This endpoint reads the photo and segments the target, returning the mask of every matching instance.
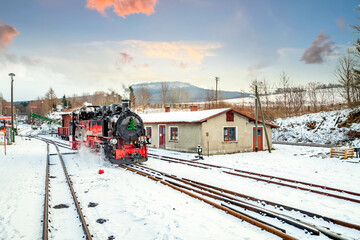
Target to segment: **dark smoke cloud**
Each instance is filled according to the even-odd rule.
[[[12,63],[17,63],[18,61],[18,59],[16,55],[14,54],[6,54],[5,56],[6,60]]]
[[[8,45],[12,43],[14,36],[18,35],[19,33],[19,31],[15,28],[9,25],[0,22],[0,51],[5,49],[9,46]]]
[[[42,62],[38,59],[33,59],[26,56],[24,56],[18,57],[17,55],[13,54],[6,54],[5,57],[6,60],[11,63],[18,64],[16,63],[20,62],[25,65],[30,66],[36,66],[40,64]]]
[[[331,55],[334,51],[334,42],[332,41],[327,41],[330,37],[324,34],[326,33],[322,32],[318,37],[317,35],[317,40],[313,42],[311,46],[305,51],[301,59],[301,61],[305,61],[306,64],[320,64],[324,62],[324,57]]]

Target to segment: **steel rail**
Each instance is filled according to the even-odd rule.
[[[260,222],[253,219],[249,217],[234,211],[219,204],[213,202],[209,200],[192,193],[179,187],[169,183],[163,180],[161,180],[148,174],[139,171],[127,166],[120,165],[118,166],[122,168],[146,177],[154,181],[159,182],[176,190],[186,194],[192,197],[202,201],[217,208],[226,212],[231,215],[247,222],[260,228],[280,237],[284,239],[288,239],[290,240],[297,239],[276,229]]]
[[[351,195],[360,196],[360,193],[358,193],[346,190],[330,187],[322,185],[295,180],[279,177],[270,175],[253,172],[241,170],[233,168],[216,165],[198,162],[195,162],[188,160],[166,156],[162,156],[148,153],[150,154],[149,155],[157,156],[158,157],[167,158],[175,160],[188,162],[211,167],[221,168],[231,170],[238,172],[245,173],[250,175],[254,175],[262,177],[266,177],[272,179],[278,179],[284,181],[306,185],[314,187],[322,188],[323,189],[335,191],[349,194]]]
[[[53,144],[54,141],[50,139],[45,138],[37,136],[29,136],[29,138],[32,138],[43,141],[44,142]],[[60,147],[70,150],[75,150],[73,149],[69,146],[64,143],[59,144],[60,146]]]
[[[197,190],[168,180],[164,180],[176,186],[177,186],[200,194],[211,198],[238,206],[261,215],[265,215],[272,218],[276,218],[288,224],[300,229],[301,230],[305,230],[311,234],[312,235],[319,235],[319,231],[318,231],[312,227],[310,227],[301,223],[297,220],[291,219],[290,220],[288,216],[284,217],[280,214],[263,209],[260,209],[259,207],[246,203],[243,202],[238,200],[239,199],[232,198],[232,200],[229,200],[229,197],[223,194],[214,192],[210,193],[204,192],[205,191],[211,192],[206,189],[202,188],[199,188],[202,190]],[[212,194],[217,194],[215,195]]]
[[[266,177],[272,179],[276,179],[293,183],[306,185],[309,186],[321,188],[325,190],[335,191],[338,192],[345,193],[357,196],[360,196],[360,193],[353,192],[345,190],[315,184],[294,180],[278,177],[246,171],[215,165],[197,162],[190,161],[188,160],[180,159],[164,156],[150,154],[148,155],[154,156],[158,159],[164,161],[172,162],[191,166],[205,168],[201,166],[197,166],[197,164],[206,166],[211,167],[227,169],[252,175],[256,175],[262,177]],[[224,173],[228,174],[256,180],[278,185],[289,187],[305,191],[313,192],[318,194],[332,197],[350,201],[360,203],[360,200],[334,194],[311,189],[309,188],[302,187],[284,183],[274,181],[266,179],[235,173],[222,170]],[[173,158],[175,160],[169,160]]]
[[[69,176],[68,172],[58,146],[57,144],[53,142],[54,146],[55,146],[63,168],[67,181],[69,187],[71,191],[73,199],[75,203],[82,225],[83,229],[87,239],[90,240],[92,240],[93,235],[90,232],[88,228],[88,224],[86,222],[85,217],[82,212],[81,208],[80,203],[77,198],[76,193],[73,187],[72,182]]]
[[[318,231],[319,231],[333,239],[343,239],[342,237],[320,228],[289,216],[260,207],[255,205],[224,194],[224,193],[250,200],[265,203],[277,207],[282,207],[289,211],[297,211],[310,217],[314,217],[321,218],[328,222],[332,222],[332,223],[346,227],[355,229],[360,230],[360,226],[324,216],[299,209],[276,203],[256,198],[235,192],[225,189],[209,185],[195,181],[183,178],[179,178],[173,175],[168,174],[145,166],[141,166],[140,168],[145,168],[154,173],[156,172],[171,179],[185,183],[202,190],[205,190],[213,194],[228,198],[230,203],[247,209],[261,214],[264,213],[268,216],[276,217],[289,224],[301,229],[305,229],[317,235],[314,231],[314,227]],[[215,191],[208,188],[210,188],[217,190]],[[278,215],[281,215],[280,218]],[[281,217],[282,216],[286,218]]]
[[[253,201],[262,203],[276,207],[282,208],[289,211],[297,211],[301,213],[310,217],[322,218],[324,220],[328,222],[332,222],[332,223],[346,227],[355,229],[360,231],[360,225],[358,225],[346,222],[314,213],[296,208],[266,200],[257,198],[247,195],[236,192],[221,188],[206,184],[196,181],[184,178],[182,178],[182,179],[191,183],[194,183],[205,187],[214,189],[218,191],[226,193],[234,196],[239,197]]]
[[[279,219],[280,220],[299,229],[308,231],[311,235],[319,235],[319,231],[320,232],[332,239],[339,240],[345,240],[345,238],[341,237],[340,234],[335,234],[324,229],[308,223],[287,215],[270,210],[240,200],[223,194],[223,191],[218,192],[199,186],[192,184],[187,183],[192,186],[201,189],[202,191],[199,191],[177,183],[168,180],[164,180],[167,182],[179,187],[184,188],[190,191],[193,191],[202,195],[228,203],[257,213],[261,215],[265,214],[265,216]],[[147,167],[142,166],[138,168],[143,168],[147,169],[153,173],[153,174],[158,173],[171,179],[185,183],[183,180],[175,176],[167,174],[157,170],[152,169]],[[277,228],[278,230],[283,231],[283,229],[279,229],[271,224],[265,222],[266,225]],[[203,191],[206,191],[217,195],[219,196],[215,196],[207,193]],[[233,210],[230,206],[225,206],[229,208]],[[159,179],[161,177],[155,177]],[[258,219],[251,217],[256,220]],[[240,211],[234,210],[238,212]],[[224,206],[223,204],[220,205]]]
[[[45,187],[45,192],[44,207],[43,226],[43,231],[42,238],[43,240],[47,240],[48,238],[48,230],[49,232],[48,225],[48,221],[49,221],[48,217],[49,205],[48,207],[49,199],[49,143],[47,143],[47,153],[46,164],[46,168]]]

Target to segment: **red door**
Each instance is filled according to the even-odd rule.
[[[165,141],[166,143],[165,139],[166,141],[165,132],[165,125],[159,125],[159,148],[165,149]]]
[[[263,129],[262,127],[258,127],[258,138],[257,136],[258,140],[258,151],[262,151],[263,149]],[[255,139],[255,127],[253,127],[253,151],[255,151],[255,144],[256,146]]]

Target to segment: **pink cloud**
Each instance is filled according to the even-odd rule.
[[[119,63],[126,64],[130,64],[133,60],[134,58],[129,55],[129,54],[121,52],[120,54],[119,52],[120,58],[118,61]]]
[[[343,19],[338,19],[336,20],[339,27],[339,28],[343,29],[345,25],[345,23]]]
[[[154,8],[157,2],[157,0],[87,0],[87,4],[86,7],[91,9],[95,9],[103,15],[105,16],[106,15],[105,10],[108,8],[113,7],[114,9],[113,11],[118,15],[124,18],[127,15],[138,13],[142,13],[148,15],[148,16],[154,13],[155,9]]]
[[[181,62],[177,64],[177,66],[183,69],[185,69],[187,66],[188,65],[183,62]]]
[[[14,36],[18,35],[19,33],[19,31],[15,28],[9,25],[0,22],[0,51],[7,48],[13,41]]]
[[[138,69],[149,68],[149,64],[145,63],[146,64],[139,64],[133,65],[133,68]]]

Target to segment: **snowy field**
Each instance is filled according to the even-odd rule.
[[[91,232],[95,239],[278,239],[276,236],[231,216],[204,203],[167,187],[122,169],[103,161],[100,156],[82,148],[77,155],[64,155],[64,159],[78,195]],[[7,147],[7,153],[5,157],[3,146],[0,146],[0,239],[41,239],[43,210],[46,154],[46,144],[38,140],[18,137],[15,144]],[[204,162],[250,171],[305,181],[352,191],[360,193],[360,164],[357,160],[349,161],[329,157],[329,149],[278,145],[274,145],[275,149],[271,154],[267,152],[235,154],[205,157]],[[149,158],[145,165],[177,176],[200,181],[260,198],[315,212],[330,217],[360,225],[360,204],[288,188],[224,174],[217,170],[207,170],[171,163]],[[151,153],[166,155],[188,159],[194,159],[194,154],[181,153],[155,149],[150,149]],[[290,234],[303,239],[329,239],[323,235],[317,236],[306,235],[296,228]],[[343,236],[352,239],[359,239],[360,233],[355,230],[341,228]],[[327,226],[327,223],[319,219],[308,219],[315,224]],[[60,198],[51,198],[51,206],[63,203]],[[53,233],[53,239],[72,239],[71,235],[63,238]],[[99,204],[95,207],[87,207],[90,202]],[[96,223],[97,219],[105,219],[104,224]],[[99,169],[103,169],[106,173],[98,175]],[[51,153],[55,153],[54,148],[50,148]],[[70,152],[65,149],[61,152]]]

